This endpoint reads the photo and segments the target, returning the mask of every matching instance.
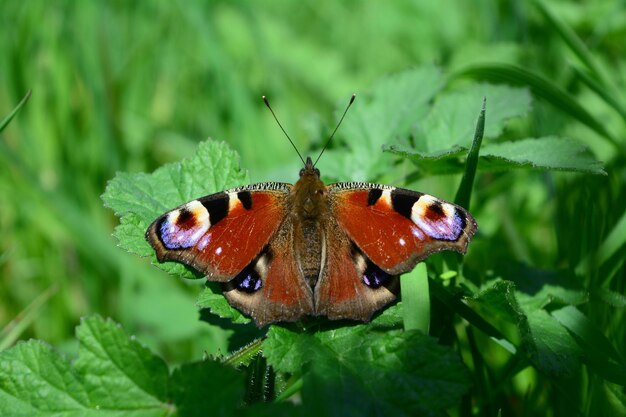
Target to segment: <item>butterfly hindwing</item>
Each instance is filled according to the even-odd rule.
[[[193,200],[174,209],[157,218],[147,229],[146,238],[155,250],[159,261],[172,260],[186,264],[206,275],[209,280],[224,282],[230,280],[250,264],[267,244],[278,229],[285,215],[285,201],[291,189],[292,185],[280,183],[261,183],[229,190]]]
[[[453,250],[464,254],[469,240],[476,230],[476,223],[472,216],[462,207],[441,200],[429,195],[409,190],[376,184],[360,183],[339,183],[328,186],[333,217],[346,234],[372,263],[387,273],[395,275],[409,271],[419,261],[431,254],[443,250]]]
[[[271,322],[282,321],[294,321],[305,315],[310,315],[314,313],[312,289],[307,285],[293,249],[294,239],[294,229],[291,217],[288,216],[268,245],[254,261],[232,280],[224,284],[224,294],[229,303],[253,318],[259,327]]]
[[[366,321],[370,319],[373,313],[394,300],[396,296],[398,284],[397,277],[383,271],[375,265],[352,243],[348,237],[333,220],[334,226],[330,229],[335,231],[327,235],[327,247],[326,262],[320,279],[315,288],[315,298],[316,314],[327,316],[331,319],[348,319]]]

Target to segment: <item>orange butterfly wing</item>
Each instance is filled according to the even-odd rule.
[[[181,262],[194,268],[207,276],[209,280],[222,282],[230,280],[250,264],[277,231],[285,216],[286,206],[284,202],[292,188],[291,184],[273,183],[261,183],[225,191],[191,201],[168,212],[156,219],[147,229],[146,238],[156,251],[159,261],[172,260]]]
[[[331,197],[331,210],[337,222],[347,235],[374,264],[390,274],[399,274],[411,270],[417,262],[438,251],[449,250],[465,253],[469,241],[477,228],[475,220],[464,208],[423,193],[383,185],[362,183],[339,183],[328,186]]]

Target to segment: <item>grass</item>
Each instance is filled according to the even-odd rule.
[[[450,298],[451,288],[480,288],[496,276],[544,279],[546,271],[557,274],[571,288],[583,291],[588,301],[578,305],[591,325],[622,357],[626,351],[626,267],[626,186],[625,51],[626,13],[616,0],[576,2],[544,1],[497,3],[487,1],[399,2],[389,7],[372,0],[352,4],[333,2],[150,2],[3,2],[0,6],[0,119],[10,114],[29,90],[33,94],[0,134],[0,231],[0,315],[2,347],[30,337],[45,340],[64,352],[75,353],[74,329],[80,317],[96,313],[112,317],[172,364],[200,358],[204,353],[228,352],[233,332],[200,322],[194,305],[201,282],[175,279],[117,248],[111,234],[118,221],[99,198],[117,171],[150,172],[164,163],[191,156],[198,142],[209,137],[226,141],[241,154],[241,162],[253,181],[295,181],[300,162],[260,100],[267,94],[281,121],[302,152],[320,147],[334,126],[335,113],[355,91],[359,107],[361,95],[384,75],[435,62],[449,77],[444,88],[450,90],[476,80],[527,87],[534,97],[533,112],[510,124],[500,140],[554,135],[573,138],[587,145],[604,166],[607,176],[520,170],[476,173],[470,209],[480,224],[480,237],[473,242],[465,262],[471,276],[427,283],[432,299],[430,334],[456,347],[472,374],[473,388],[452,415],[488,415],[607,415],[626,412],[623,384],[607,365],[593,362],[603,351],[601,339],[581,352],[585,364],[572,377],[560,379],[537,370],[525,357],[507,351],[491,337],[509,336],[510,326],[463,314],[467,305]],[[409,167],[406,176],[422,190],[453,201],[460,176],[416,177]],[[557,303],[546,309],[551,313],[563,307]],[[491,111],[487,100],[487,128]]]

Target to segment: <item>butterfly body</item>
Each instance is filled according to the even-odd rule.
[[[145,236],[155,250],[159,261],[178,261],[190,266],[207,276],[207,280],[222,282],[225,296],[232,305],[253,318],[259,326],[278,321],[295,321],[306,315],[320,315],[335,319],[369,320],[373,313],[396,298],[398,285],[397,276],[412,269],[415,264],[432,253],[444,250],[453,250],[464,253],[477,226],[471,215],[463,208],[425,194],[384,185],[354,182],[325,185],[309,157],[296,184],[276,183],[262,183],[236,188],[191,201],[162,215],[149,226]]]

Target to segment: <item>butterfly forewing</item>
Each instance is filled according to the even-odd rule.
[[[443,250],[453,250],[464,254],[469,240],[476,230],[476,223],[472,216],[461,207],[419,192],[377,184],[361,183],[339,183],[328,186],[331,211],[338,224],[371,262],[389,274],[396,275],[410,270],[419,261],[431,254]]]
[[[285,216],[285,201],[292,186],[288,184],[278,183],[261,183],[225,191],[188,202],[166,213],[154,221],[149,227],[146,233],[146,238],[155,250],[159,261],[174,260],[188,265],[205,274],[209,280],[222,282],[232,279],[251,263],[268,243],[279,227]]]

